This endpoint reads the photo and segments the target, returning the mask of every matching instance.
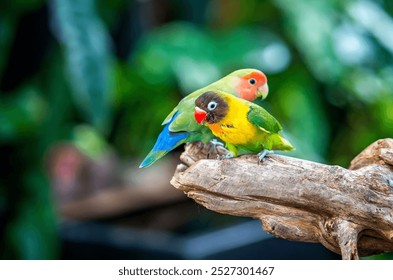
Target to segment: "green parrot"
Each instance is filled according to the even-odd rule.
[[[291,151],[295,148],[279,133],[282,129],[279,122],[263,108],[246,100],[241,99],[222,91],[214,90],[203,93],[196,99],[195,104],[194,116],[197,122],[204,125],[209,128],[214,135],[224,141],[227,149],[231,152],[226,157],[235,157],[240,153],[259,153],[259,159],[261,160],[269,153],[275,150]]]
[[[215,138],[208,128],[197,123],[194,117],[195,100],[202,94],[207,91],[216,90],[221,90],[246,100],[252,101],[258,98],[265,99],[268,94],[268,88],[266,75],[261,71],[254,69],[240,69],[205,87],[195,91],[182,99],[179,103],[166,118],[163,122],[164,127],[152,149],[140,165],[139,168],[147,167],[151,165],[166,154],[180,145],[184,143],[196,141],[202,141],[206,143]]]

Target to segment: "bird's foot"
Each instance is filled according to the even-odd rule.
[[[266,149],[265,149],[259,153],[258,154],[259,162],[262,162],[266,155],[271,154],[275,153],[274,152],[270,150]]]
[[[207,158],[210,158],[210,156],[214,151],[216,154],[220,154],[219,153],[218,147],[221,147],[225,149],[224,146],[224,144],[215,139],[211,139],[213,140],[210,140],[210,148],[207,154]]]
[[[210,139],[210,142],[214,147],[219,146],[224,146],[224,144],[220,142],[216,139],[212,139],[211,141]]]
[[[219,160],[226,159],[234,158],[234,154],[232,152],[228,151],[229,152],[224,155],[217,155],[217,159]]]

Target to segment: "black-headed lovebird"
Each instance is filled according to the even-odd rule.
[[[149,166],[169,152],[184,143],[196,141],[202,141],[206,143],[215,138],[207,127],[199,125],[194,118],[194,112],[195,100],[202,94],[207,91],[214,90],[221,90],[247,100],[252,101],[257,98],[264,99],[268,94],[268,90],[267,79],[264,73],[255,69],[240,69],[205,87],[195,91],[182,99],[179,103],[166,118],[163,122],[164,127],[152,149],[140,165],[140,168]]]
[[[214,135],[224,141],[227,149],[231,152],[225,157],[236,157],[239,153],[259,153],[259,159],[262,160],[266,154],[274,150],[292,151],[294,148],[283,136],[278,133],[283,129],[279,122],[263,108],[253,103],[218,90],[212,90],[204,93],[197,98],[195,104],[194,116],[197,122],[209,128]]]

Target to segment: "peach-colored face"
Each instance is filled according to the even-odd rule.
[[[267,79],[264,73],[260,71],[254,71],[240,78],[240,80],[236,88],[241,98],[251,101],[255,100],[257,98],[265,99],[268,94],[268,90]]]

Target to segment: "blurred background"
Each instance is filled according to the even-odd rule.
[[[260,103],[280,121],[297,150],[292,156],[347,167],[352,159],[368,145],[379,139],[393,136],[393,1],[343,0],[310,1],[260,0],[138,0],[83,0],[1,0],[0,5],[0,141],[2,167],[0,171],[0,255],[5,259],[340,259],[321,245],[291,242],[273,237],[262,231],[258,221],[215,213],[199,206],[169,184],[183,147],[177,149],[148,169],[138,170],[140,162],[153,146],[164,118],[185,95],[239,68],[257,68],[267,73],[270,91],[268,98]],[[393,254],[383,254],[372,258],[393,258]]]

